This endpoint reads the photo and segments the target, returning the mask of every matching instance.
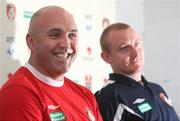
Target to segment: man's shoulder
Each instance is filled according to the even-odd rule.
[[[36,90],[37,85],[33,79],[34,78],[32,74],[24,67],[20,67],[15,73],[13,76],[8,79],[6,83],[2,86],[1,91],[1,92],[4,91],[9,88],[14,87],[12,88],[18,87],[19,89],[19,87],[28,89],[29,91],[29,89],[32,90]]]
[[[106,96],[113,98],[115,98],[113,97],[118,95],[119,96],[124,95],[121,93],[125,92],[123,90],[123,88],[120,88],[124,85],[119,85],[117,84],[113,81],[109,80],[101,89],[96,92],[94,93],[96,94],[94,94],[96,98],[101,97],[108,97]]]
[[[91,92],[91,91],[84,86],[79,84],[79,83],[70,79],[66,77],[65,78],[65,82],[66,84],[74,89],[77,89],[82,91]]]
[[[108,82],[100,89],[103,91],[113,92],[117,90],[122,90],[121,86],[122,88],[124,85],[117,84],[116,81],[110,80],[106,81]]]
[[[69,89],[70,92],[71,90],[74,94],[79,95],[81,95],[81,97],[91,100],[94,100],[95,98],[92,92],[84,86],[81,85],[76,82],[73,81],[67,78],[65,78],[65,84]]]
[[[148,85],[154,88],[162,88],[160,84],[153,82],[148,82]]]

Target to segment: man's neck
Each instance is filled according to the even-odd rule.
[[[141,73],[131,74],[125,74],[121,73],[121,74],[131,78],[138,82],[141,81]]]

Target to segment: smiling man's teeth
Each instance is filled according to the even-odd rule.
[[[61,50],[63,51],[56,52],[54,53],[56,57],[58,57],[60,59],[67,59],[73,52],[74,51],[70,48],[66,48],[66,49]]]
[[[60,54],[56,54],[57,57],[67,58],[68,54],[67,53],[63,54],[62,53]]]
[[[70,48],[68,48],[67,51],[67,53],[72,54],[73,52],[74,51]]]

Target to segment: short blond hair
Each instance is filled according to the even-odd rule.
[[[100,40],[100,44],[102,51],[109,51],[110,50],[108,42],[108,37],[109,33],[113,30],[126,30],[130,28],[131,28],[130,25],[123,23],[115,23],[110,25],[105,29],[104,30],[101,35]]]

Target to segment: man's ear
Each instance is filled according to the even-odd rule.
[[[101,54],[102,59],[107,63],[109,63],[110,65],[111,59],[109,53],[105,51],[102,51]]]
[[[27,45],[30,50],[33,50],[34,46],[34,42],[33,38],[31,34],[27,34],[26,37],[26,41]]]

